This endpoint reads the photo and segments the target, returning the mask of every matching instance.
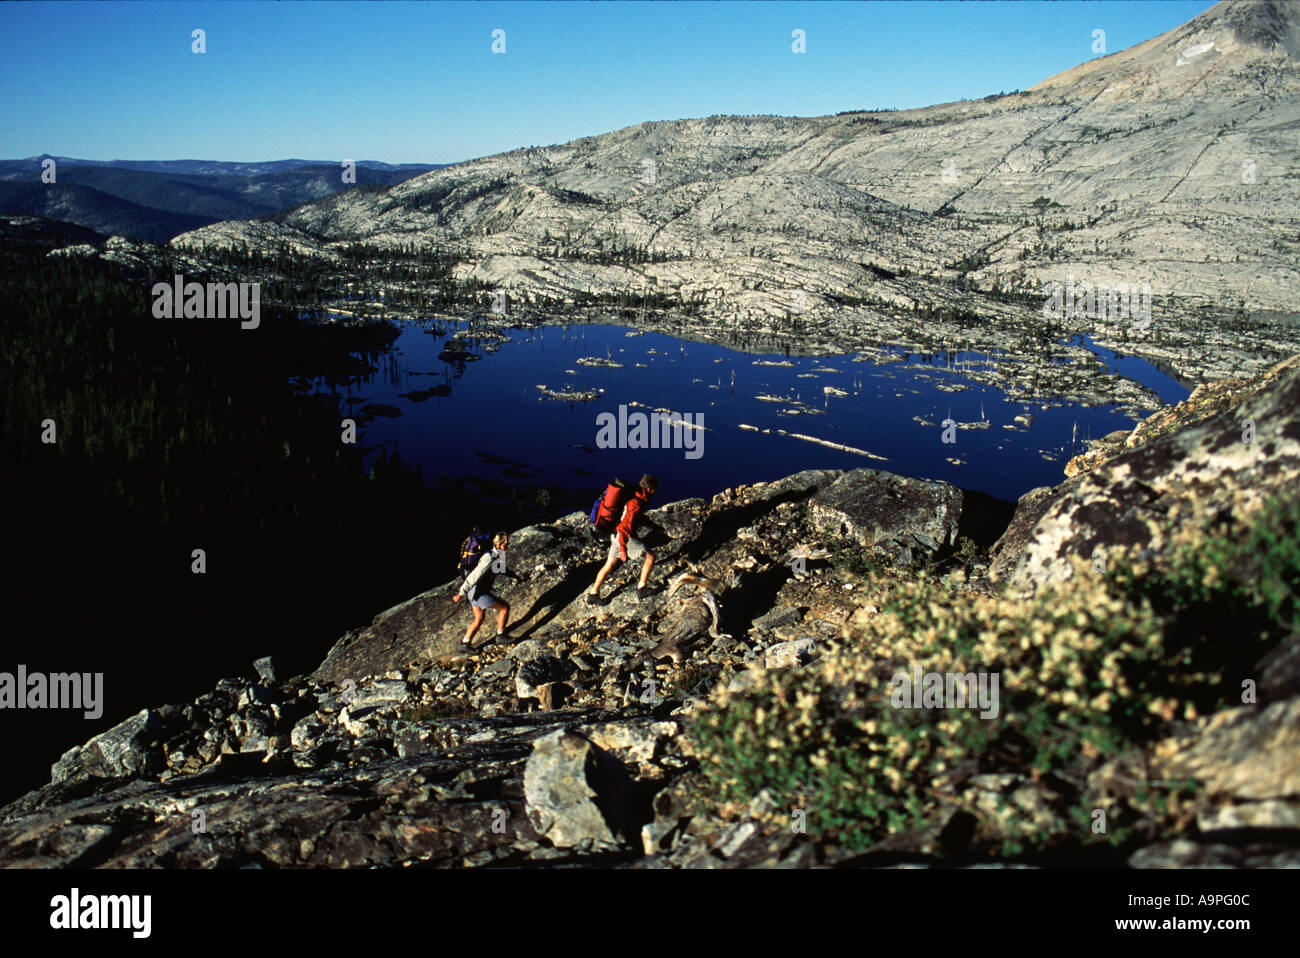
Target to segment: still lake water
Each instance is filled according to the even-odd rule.
[[[1090,439],[1134,425],[1113,406],[1041,408],[1041,404],[1007,400],[999,389],[972,382],[940,358],[898,352],[898,363],[853,362],[853,354],[831,357],[757,355],[613,325],[577,324],[508,331],[509,342],[464,340],[475,361],[439,359],[453,334],[469,325],[444,321],[439,324],[407,323],[375,373],[335,386],[313,380],[311,391],[336,391],[358,413],[371,404],[394,407],[360,426],[362,444],[398,450],[406,464],[421,464],[426,481],[470,476],[598,492],[612,476],[660,475],[662,501],[711,496],[730,486],[775,479],[803,469],[866,467],[948,482],[1012,502],[1029,489],[1062,481],[1064,463]],[[684,449],[596,449],[597,415],[637,403],[629,412],[659,408],[703,417],[702,456],[687,459]],[[1189,390],[1146,362],[1086,344],[1114,371],[1147,384],[1169,403],[1185,398]],[[565,391],[604,391],[592,402],[568,402],[542,398],[538,385]],[[964,424],[988,420],[988,428],[958,429],[955,444],[941,443],[941,422],[948,417]],[[779,429],[851,447],[883,458],[870,458],[779,433]],[[577,363],[583,357],[622,364],[621,368]],[[1032,414],[1032,426],[1016,425],[1015,416]],[[848,395],[826,394],[829,386]]]

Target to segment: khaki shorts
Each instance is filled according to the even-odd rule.
[[[641,557],[646,550],[643,542],[637,538],[629,537],[626,544],[626,549],[629,560]],[[615,532],[611,537],[611,546],[607,557],[607,561],[618,558],[620,554],[618,536]]]

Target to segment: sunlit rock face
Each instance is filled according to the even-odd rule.
[[[736,329],[786,333],[809,350],[884,340],[930,346],[969,344],[1029,355],[1042,350],[1044,292],[1054,283],[1090,289],[1062,329],[1093,332],[1098,343],[1161,359],[1185,379],[1209,380],[1256,372],[1296,350],[1293,292],[1300,283],[1294,213],[1300,193],[1291,132],[1300,116],[1297,7],[1281,3],[1222,3],[1186,24],[1127,50],[1101,55],[1022,92],[919,109],[806,118],[724,117],[646,123],[597,136],[467,161],[376,192],[351,191],[303,206],[276,223],[219,223],[175,238],[173,247],[193,252],[209,245],[288,243],[292,249],[330,254],[341,243],[362,240],[382,246],[428,245],[456,251],[455,277],[506,291],[512,304],[561,303],[580,294],[651,294],[704,309],[696,334]],[[1150,308],[1135,318],[1126,307],[1149,294]]]

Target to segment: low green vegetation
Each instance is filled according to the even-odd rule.
[[[1196,782],[1140,781],[1124,795],[1100,795],[1091,776],[1106,764],[1211,712],[1241,704],[1240,679],[1271,646],[1300,626],[1300,497],[1274,499],[1242,517],[1197,514],[1180,525],[1156,560],[1113,556],[1103,573],[1079,560],[1070,579],[1033,597],[972,591],[958,582],[864,567],[863,606],[846,629],[843,644],[811,667],[766,673],[757,688],[738,693],[721,692],[695,718],[691,733],[706,784],[695,799],[711,809],[749,802],[766,788],[785,813],[803,808],[809,834],[844,847],[863,850],[889,836],[943,823],[958,808],[973,814],[978,824],[971,846],[975,854],[1018,855],[1089,845],[1125,845],[1140,832],[1144,840],[1175,834],[1189,822]],[[891,701],[893,675],[923,672],[997,674],[1000,697],[997,717],[981,719],[978,708],[894,708]],[[981,803],[971,777],[1014,772],[1014,784]],[[1121,823],[1096,834],[1089,826],[1098,807]]]
[[[855,542],[845,538],[833,538],[828,545],[829,561],[832,567],[838,571],[861,577],[866,577],[878,574],[892,566],[889,558],[868,548],[864,548]]]

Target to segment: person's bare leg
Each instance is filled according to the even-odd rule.
[[[475,606],[473,608],[473,619],[462,642],[467,643],[471,641],[481,624],[484,618],[484,610]]]
[[[616,554],[606,562],[599,572],[594,585],[591,590],[592,594],[598,595],[600,590],[606,579],[616,565],[622,561]]]
[[[638,589],[645,588],[650,573],[655,561],[655,557],[652,551],[646,550],[645,559],[641,573]]]
[[[504,632],[508,618],[510,607],[508,603],[503,601],[496,604],[498,611],[498,633]]]

